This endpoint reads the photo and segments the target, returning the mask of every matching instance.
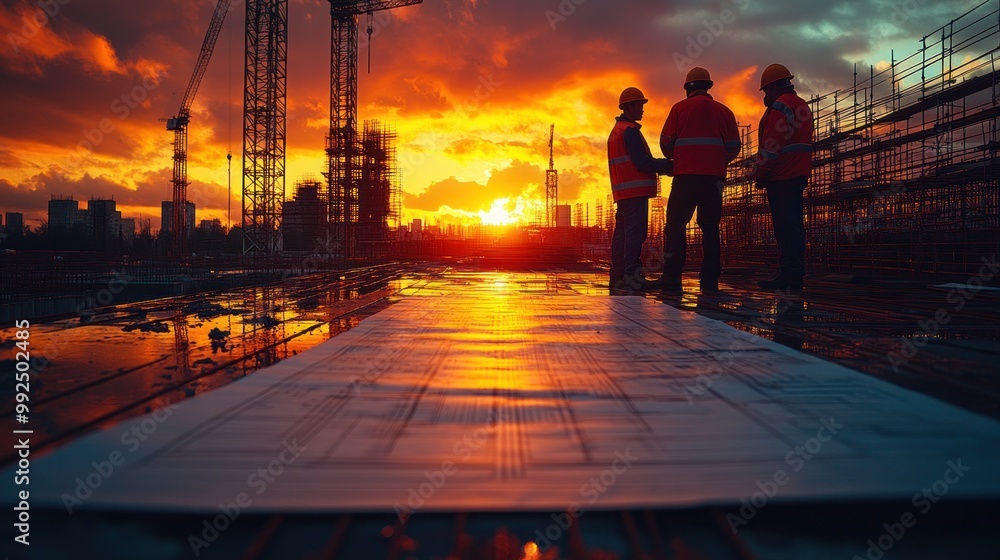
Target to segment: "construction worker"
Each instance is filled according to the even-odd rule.
[[[800,290],[804,288],[805,260],[805,236],[803,220],[803,192],[810,176],[813,134],[813,116],[808,104],[797,95],[791,81],[794,76],[782,64],[771,64],[762,72],[760,88],[764,93],[765,110],[758,128],[758,153],[750,175],[757,187],[766,189],[778,250],[778,272],[775,278],[758,282],[760,288],[772,290]]]
[[[722,188],[724,184],[727,164],[739,155],[741,146],[736,119],[730,109],[712,98],[708,91],[713,85],[709,72],[702,67],[694,67],[688,72],[683,85],[687,96],[672,107],[661,132],[660,145],[664,155],[674,161],[674,177],[667,205],[666,225],[664,232],[664,272],[654,285],[668,292],[681,292],[681,274],[686,258],[686,226],[697,208],[697,223],[702,233],[703,255],[700,274],[700,287],[703,292],[718,291],[718,279],[721,272],[721,249],[719,225],[722,211]]]
[[[637,87],[627,87],[620,95],[619,104],[622,114],[617,118],[608,140],[609,172],[613,198],[616,204],[615,227],[612,239],[609,289],[614,293],[628,293],[634,291],[648,289],[650,284],[642,274],[641,251],[647,235],[648,223],[648,199],[656,195],[656,174],[671,174],[672,162],[662,158],[654,158],[640,130],[644,107],[648,100]]]

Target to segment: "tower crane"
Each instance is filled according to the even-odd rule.
[[[550,150],[549,168],[546,171],[546,218],[548,227],[555,227],[557,222],[556,215],[556,209],[558,202],[558,176],[557,171],[554,167],[553,147],[554,137],[554,124],[550,124],[550,137],[548,145]]]
[[[188,141],[187,130],[190,119],[191,106],[206,71],[225,18],[232,0],[218,0],[211,22],[205,36],[196,65],[176,116],[166,119],[166,130],[174,132],[173,155],[173,210],[171,219],[172,243],[173,253],[178,257],[186,252],[187,238],[186,208],[187,200],[187,147]]]
[[[344,257],[353,257],[354,239],[352,223],[358,220],[358,180],[360,172],[360,152],[357,137],[357,70],[358,48],[358,16],[362,14],[422,3],[423,0],[329,0],[331,8],[331,82],[330,127],[326,148],[328,158],[326,175],[328,182],[328,214],[330,222],[334,229],[331,233],[334,241],[343,244]],[[370,25],[368,29],[369,36],[372,31]]]

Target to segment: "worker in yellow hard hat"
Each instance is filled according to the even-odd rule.
[[[694,67],[688,73],[683,84],[687,96],[672,107],[661,132],[660,145],[664,155],[674,160],[674,177],[667,205],[666,225],[664,231],[664,261],[663,274],[654,284],[666,292],[678,292],[682,290],[681,276],[686,257],[686,227],[697,208],[697,223],[702,233],[703,253],[700,274],[700,288],[702,292],[714,292],[718,290],[718,279],[721,273],[721,254],[720,225],[722,210],[722,187],[725,181],[726,167],[740,153],[741,143],[735,116],[729,108],[712,98],[708,91],[713,85],[709,71],[700,67]]]
[[[647,236],[648,222],[648,199],[656,195],[656,174],[670,174],[672,170],[672,161],[653,157],[646,141],[640,131],[644,108],[648,100],[637,87],[627,87],[619,97],[619,106],[623,113],[617,118],[608,140],[608,152],[609,172],[613,198],[616,205],[615,227],[612,239],[609,287],[612,293],[619,294],[648,289],[649,285],[642,272],[641,254],[642,246]]]
[[[750,175],[758,188],[766,189],[778,251],[778,269],[776,277],[757,283],[761,288],[771,290],[801,290],[804,286],[805,264],[805,235],[803,217],[803,194],[810,176],[813,141],[813,115],[807,103],[797,95],[791,81],[794,77],[786,67],[780,64],[771,64],[763,70],[760,83],[766,108],[758,128],[758,153]]]

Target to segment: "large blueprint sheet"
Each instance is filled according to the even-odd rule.
[[[501,510],[688,506],[698,504],[734,504],[768,490],[773,501],[888,498],[906,500],[947,476],[949,496],[1000,497],[1000,423],[684,311],[643,298],[532,294],[485,282],[426,296],[412,295],[324,344],[218,390],[83,438],[32,463],[32,505],[212,511],[242,499],[254,510],[336,511]],[[79,504],[66,499],[111,457],[121,460]]]

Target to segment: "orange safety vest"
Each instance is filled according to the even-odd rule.
[[[738,156],[741,144],[735,116],[729,108],[714,100],[708,93],[696,93],[672,106],[661,133],[660,147],[666,157],[674,160],[674,175],[704,175],[725,177],[727,164]]]
[[[758,139],[757,176],[762,179],[773,180],[783,180],[810,175],[813,144],[813,116],[808,104],[793,92],[782,93],[765,111],[758,126]]]
[[[613,198],[616,203],[622,200],[641,197],[648,198],[656,196],[656,173],[645,173],[638,170],[629,156],[624,139],[625,130],[629,128],[639,128],[639,124],[620,118],[612,130],[608,140],[608,150],[609,172]],[[648,151],[648,145],[640,133],[643,143]]]

